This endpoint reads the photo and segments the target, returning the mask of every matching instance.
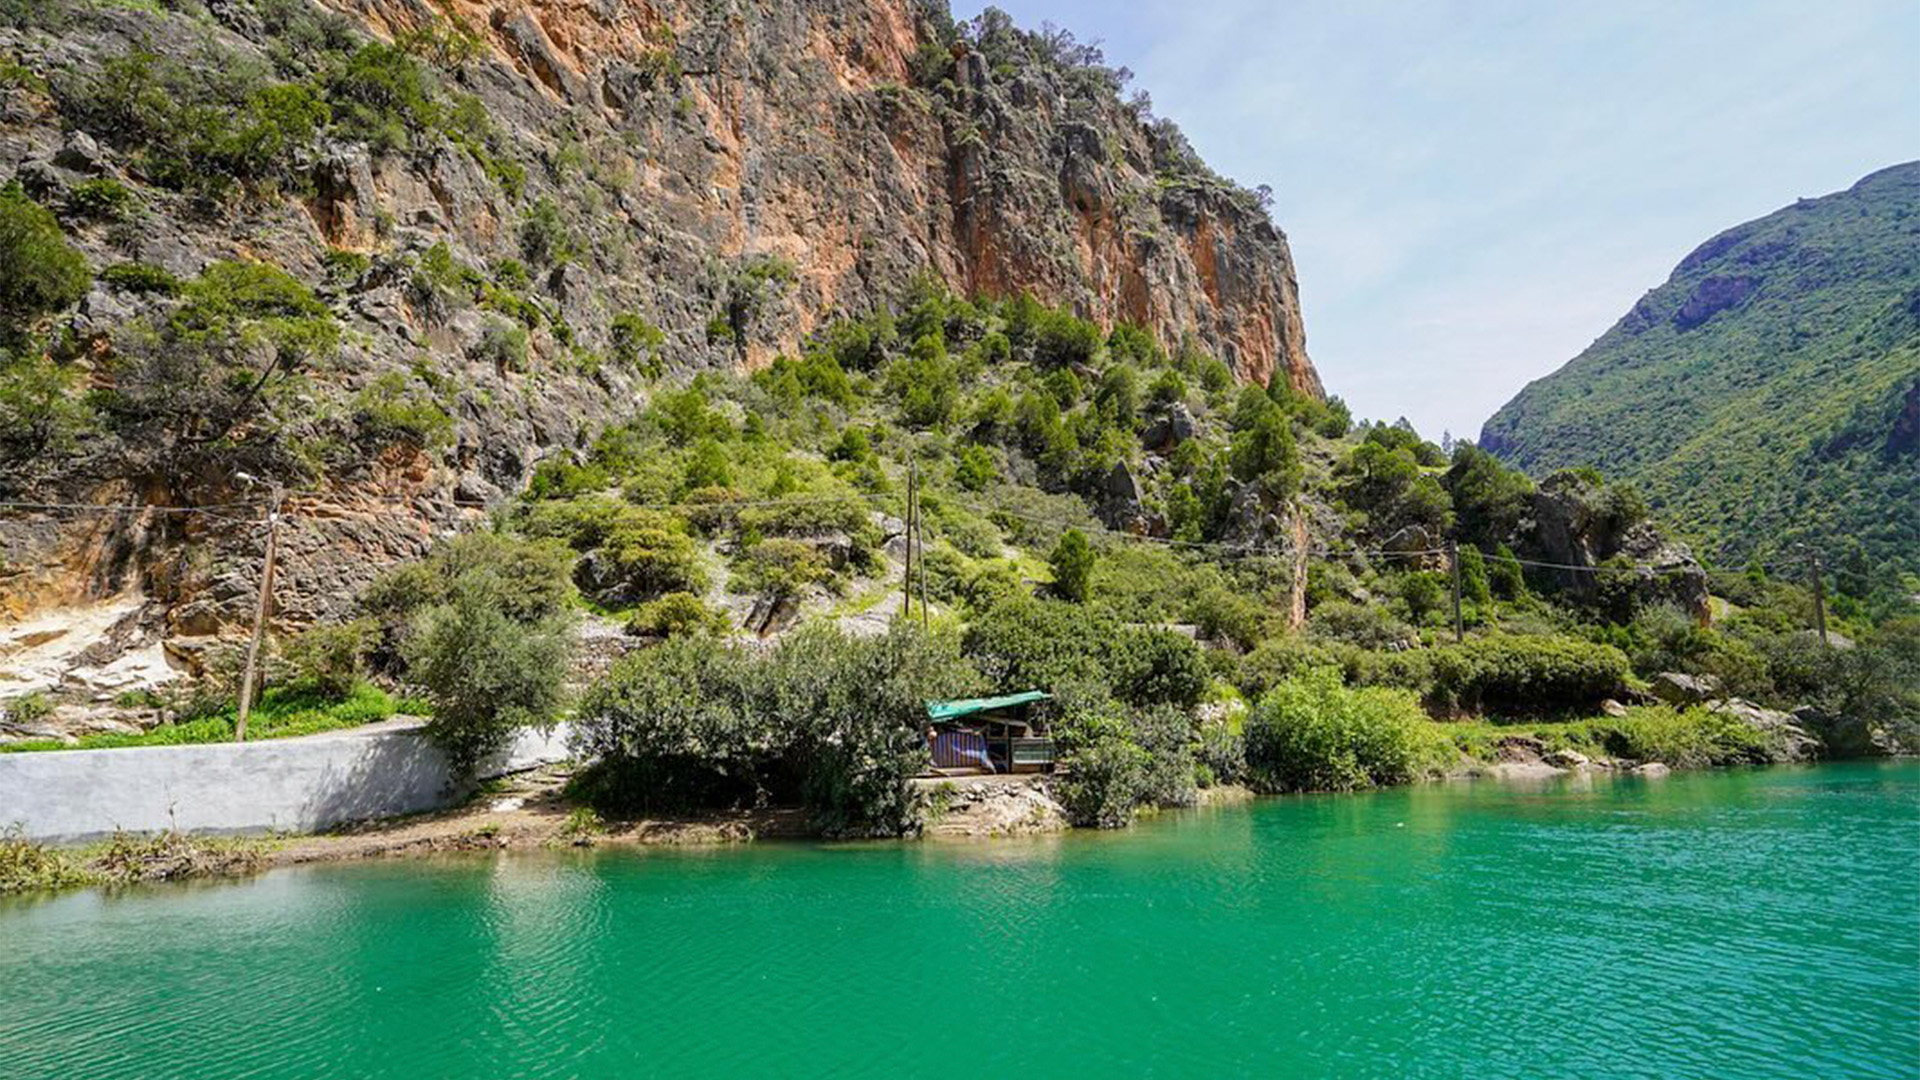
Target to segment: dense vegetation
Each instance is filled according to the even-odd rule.
[[[1807,200],[1723,233],[1702,245],[1599,340],[1559,371],[1530,385],[1486,424],[1481,443],[1533,473],[1587,464],[1635,481],[1664,520],[1704,541],[1713,556],[1730,565],[1799,563],[1795,545],[1805,542],[1878,581],[1883,592],[1913,594],[1920,565],[1920,367],[1920,163],[1875,172],[1845,192]]]
[[[362,598],[365,668],[424,688],[440,730],[468,761],[518,725],[557,717],[569,611],[625,622],[638,647],[585,690],[572,710],[582,749],[600,762],[575,791],[605,813],[784,804],[805,806],[821,830],[858,835],[912,831],[922,813],[905,780],[925,765],[923,702],[976,691],[1045,688],[1064,767],[1057,794],[1077,822],[1116,826],[1141,807],[1189,804],[1203,786],[1231,781],[1280,792],[1394,784],[1498,753],[1503,731],[1607,756],[1705,765],[1781,755],[1779,738],[1707,709],[1638,708],[1593,720],[1605,699],[1633,701],[1650,675],[1669,670],[1715,677],[1725,694],[1897,721],[1920,716],[1916,622],[1833,613],[1856,647],[1828,651],[1808,644],[1811,598],[1801,586],[1756,572],[1712,577],[1718,617],[1711,628],[1667,600],[1661,581],[1616,561],[1601,584],[1562,584],[1517,557],[1538,492],[1527,479],[1469,445],[1447,455],[1403,425],[1353,424],[1340,406],[1236,381],[1197,350],[1168,351],[1128,326],[1107,331],[1021,296],[1004,302],[962,299],[927,281],[892,311],[826,326],[807,350],[750,375],[661,375],[642,409],[576,457],[552,459],[497,526],[387,575]],[[1612,533],[1649,527],[1635,492],[1584,474],[1555,481],[1587,528]],[[1338,525],[1311,538],[1304,626],[1289,627],[1292,558],[1272,523],[1297,512]],[[905,473],[916,470],[924,535],[906,621],[901,621]],[[1444,540],[1461,544],[1461,642],[1454,643]],[[770,651],[741,640],[778,635]]]

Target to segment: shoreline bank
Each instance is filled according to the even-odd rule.
[[[816,841],[828,839],[795,807],[607,820],[563,797],[572,767],[556,763],[499,779],[459,807],[361,822],[323,833],[203,837],[175,833],[129,834],[106,843],[80,847],[27,846],[42,857],[65,861],[68,873],[51,875],[44,884],[0,892],[0,898],[46,896],[82,889],[201,879],[238,878],[286,867],[476,853],[550,850],[572,847],[628,848],[729,846],[769,841]],[[970,777],[971,783],[923,780],[931,805],[926,826],[905,842],[968,844],[1074,831],[1048,790],[1048,777]],[[1458,768],[1420,780],[1417,784],[1495,783],[1529,786],[1582,776],[1634,777],[1656,781],[1675,772],[1696,773],[1729,768],[1724,766],[1674,770],[1658,763],[1528,760],[1524,752],[1506,760],[1465,762]],[[1268,798],[1236,784],[1202,789],[1195,804],[1150,813],[1250,805]],[[937,789],[963,794],[942,800]]]

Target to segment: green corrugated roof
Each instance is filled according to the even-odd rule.
[[[986,711],[1023,705],[1050,699],[1050,694],[1035,690],[1001,696],[947,701],[929,701],[926,706],[929,717],[936,721],[953,719]]]

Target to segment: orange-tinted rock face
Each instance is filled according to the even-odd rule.
[[[1071,49],[989,19],[962,32],[924,17],[926,0],[541,0],[506,6],[462,0],[322,0],[356,25],[326,56],[288,67],[312,79],[359,48],[358,31],[392,40],[456,17],[477,36],[476,56],[427,45],[433,98],[464,127],[416,122],[399,145],[378,146],[333,130],[296,162],[300,181],[210,215],[155,185],[113,134],[32,95],[12,95],[0,141],[0,177],[31,175],[49,200],[95,173],[124,178],[144,205],[141,229],[75,228],[69,238],[94,268],[138,260],[187,280],[219,260],[264,261],[316,289],[343,329],[338,354],[284,394],[259,397],[257,461],[183,452],[178,431],[142,444],[89,443],[70,455],[42,455],[0,487],[51,501],[203,507],[238,500],[237,471],[276,477],[300,491],[298,517],[282,531],[279,615],[293,624],[340,608],[370,576],[527,486],[543,461],[581,453],[646,392],[637,364],[608,363],[616,321],[635,316],[661,331],[657,358],[668,370],[760,364],[797,351],[825,321],[894,306],[925,273],[962,292],[1003,298],[1024,291],[1101,323],[1145,326],[1169,349],[1191,344],[1226,361],[1244,378],[1321,392],[1307,356],[1288,245],[1253,195],[1212,175],[1170,127],[1121,102],[1113,73],[1074,60]],[[171,631],[196,635],[249,625],[263,533],[192,514],[0,518],[0,616],[138,589],[164,606]],[[244,4],[192,15],[101,7],[81,31],[34,44],[33,67],[92,75],[136,49],[207,76],[211,64],[248,63],[267,71],[303,45]],[[429,394],[446,412],[445,444],[412,456],[374,456],[356,417],[363,394]],[[71,316],[101,373],[113,349],[166,318],[167,299],[98,286]],[[430,260],[512,286],[538,316],[419,287],[415,272]],[[542,220],[565,252],[531,253],[526,230]],[[521,359],[495,348],[518,323]],[[338,276],[348,252],[364,267]]]
[[[808,0],[751,4],[745,14],[720,18],[706,2],[592,3],[546,0],[504,8],[441,0],[440,9],[483,31],[494,59],[526,84],[500,100],[527,129],[566,127],[630,157],[635,184],[608,224],[687,286],[700,278],[698,262],[777,254],[796,265],[799,286],[763,317],[742,351],[751,365],[790,350],[826,316],[886,304],[915,273],[930,269],[958,290],[997,297],[1025,290],[1108,325],[1124,320],[1151,328],[1170,349],[1189,337],[1250,380],[1265,381],[1278,371],[1300,392],[1322,393],[1306,349],[1291,257],[1285,239],[1251,195],[1207,173],[1175,134],[1156,128],[1084,69],[1047,58],[1011,28],[984,29],[947,45],[953,62],[933,79],[917,56],[936,35],[909,0]],[[419,24],[422,8],[394,0],[339,4],[385,34]],[[705,325],[699,297],[667,296],[646,305],[671,332],[679,301],[689,322]],[[497,90],[475,74],[476,91],[491,104]]]

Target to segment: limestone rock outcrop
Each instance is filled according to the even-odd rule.
[[[607,421],[630,412],[645,392],[639,370],[758,366],[795,351],[835,317],[888,307],[926,273],[958,291],[1005,298],[1024,291],[1104,324],[1137,323],[1168,349],[1206,349],[1248,381],[1281,377],[1303,394],[1322,393],[1306,349],[1292,258],[1264,198],[1207,170],[1175,128],[1121,97],[1119,77],[1093,57],[990,15],[959,31],[946,11],[915,0],[536,2],[502,8],[461,0],[327,0],[324,9],[230,0],[193,15],[102,6],[69,23],[0,25],[0,53],[48,81],[0,87],[0,183],[17,179],[43,206],[74,206],[85,184],[106,180],[127,190],[132,208],[121,220],[66,214],[66,236],[94,270],[132,265],[154,288],[105,277],[51,329],[71,333],[78,379],[112,392],[115,359],[173,311],[172,287],[222,260],[269,263],[311,289],[341,326],[338,350],[275,400],[273,452],[254,461],[201,453],[188,467],[105,437],[0,463],[0,496],[43,502],[217,508],[261,497],[242,474],[285,483],[293,493],[280,535],[278,617],[294,625],[337,611],[379,569],[416,555],[528,485],[543,462],[581,453]],[[431,63],[437,112],[381,146],[336,124],[293,159],[284,178],[211,197],[158,177],[150,151],[87,100],[91,81],[134,56],[179,83],[222,85],[239,76],[321,88],[364,41],[401,42]],[[138,594],[152,609],[144,624],[168,640],[230,635],[247,623],[263,557],[260,506],[210,513],[0,514],[0,610],[8,616]],[[444,413],[445,428],[401,438],[381,426],[396,409]],[[614,333],[622,317],[658,331],[639,356]],[[433,38],[457,17],[471,38]]]

